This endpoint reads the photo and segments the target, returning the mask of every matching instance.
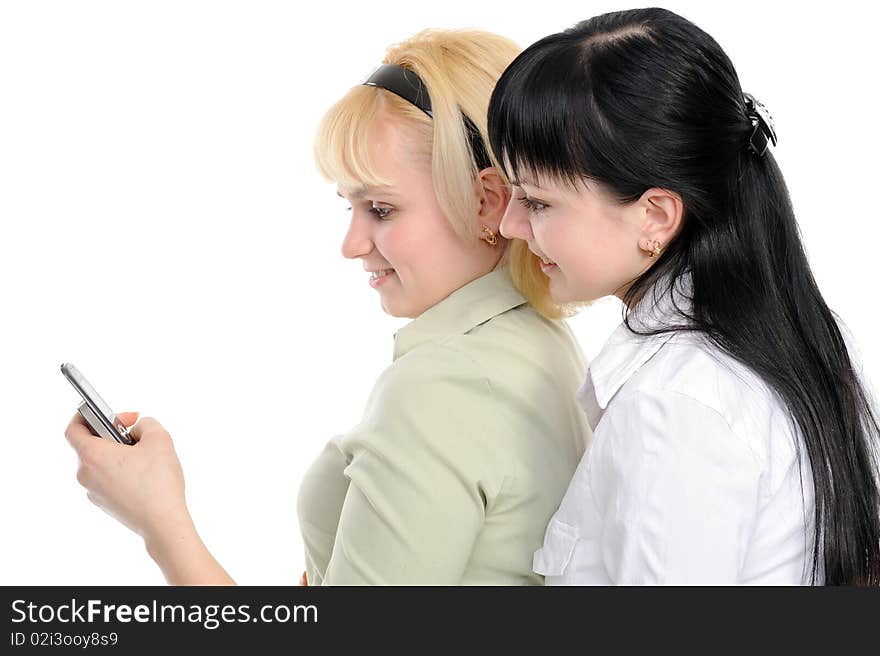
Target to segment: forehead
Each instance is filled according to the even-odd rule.
[[[358,165],[347,167],[345,173],[363,172],[363,177],[352,178],[347,175],[337,178],[338,194],[350,199],[361,198],[375,194],[398,195],[401,191],[418,185],[416,179],[431,174],[430,145],[426,148],[420,135],[410,127],[400,121],[388,120],[378,120],[366,129],[359,147],[355,147],[348,154],[349,161],[356,160]]]
[[[402,168],[407,168],[424,161],[430,152],[430,143],[411,125],[404,121],[386,117],[375,120],[366,130],[366,146],[370,159],[377,163],[390,167],[397,165]]]

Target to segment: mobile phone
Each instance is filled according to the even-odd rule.
[[[127,429],[108,405],[97,393],[93,387],[72,363],[63,363],[61,367],[61,372],[83,398],[83,402],[78,407],[78,411],[92,429],[97,436],[115,441],[122,444],[131,445],[135,442],[130,436]]]

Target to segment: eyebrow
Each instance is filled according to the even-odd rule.
[[[379,193],[384,195],[395,196],[397,195],[390,187],[361,187],[352,191],[350,198],[353,200],[361,199],[372,193]],[[337,195],[341,198],[346,198],[337,190]]]
[[[511,183],[516,186],[521,186],[524,184],[534,187],[538,189],[542,189],[541,186],[528,179],[523,178],[516,180],[511,180]]]

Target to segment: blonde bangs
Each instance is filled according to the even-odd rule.
[[[389,185],[390,181],[380,178],[371,160],[368,144],[371,127],[380,112],[383,100],[373,87],[353,87],[344,97],[330,108],[321,120],[315,141],[314,152],[316,164],[320,173],[329,181],[352,187]]]

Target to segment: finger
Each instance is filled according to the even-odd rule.
[[[117,418],[122,422],[125,427],[129,427],[133,425],[137,420],[139,413],[137,412],[123,412],[117,414]]]
[[[64,434],[71,446],[78,452],[85,446],[93,441],[95,438],[90,428],[82,416],[77,412],[71,420],[66,429]]]
[[[72,447],[82,462],[93,463],[107,450],[119,446],[114,443],[95,435],[91,428],[78,412],[71,420],[65,431],[65,436]]]
[[[137,421],[139,414],[138,412],[121,412],[116,415],[116,417],[127,430]],[[139,440],[136,436],[132,435],[129,430],[128,434],[134,443],[137,443]]]
[[[147,439],[152,434],[159,431],[164,431],[164,429],[160,423],[155,419],[151,417],[143,417],[129,429],[129,434],[137,441],[141,441],[146,435]]]

